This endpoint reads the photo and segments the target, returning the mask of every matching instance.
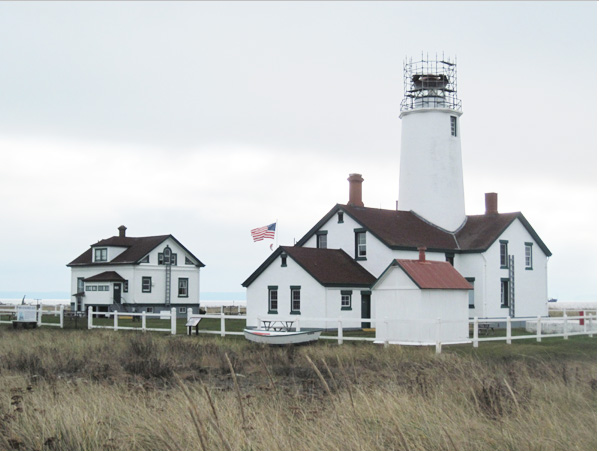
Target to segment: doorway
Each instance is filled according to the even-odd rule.
[[[371,319],[371,291],[365,291],[361,293],[361,319]],[[361,328],[371,328],[371,322],[361,322]]]
[[[121,302],[121,283],[114,283],[113,288],[113,302],[116,304],[120,304]]]

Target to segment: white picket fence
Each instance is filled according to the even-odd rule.
[[[464,341],[470,343],[476,348],[482,342],[503,341],[510,345],[514,340],[533,339],[540,343],[543,338],[560,337],[566,340],[571,336],[584,335],[592,336],[597,334],[597,311],[581,311],[583,315],[571,316],[564,310],[561,317],[532,317],[512,318],[508,317],[492,318],[474,318],[469,320],[472,336]],[[157,313],[105,312],[95,311],[89,306],[87,313],[88,329],[130,330],[168,332],[173,335],[177,335],[177,313],[175,308]],[[294,328],[299,330],[302,325],[309,325],[318,322],[337,325],[337,335],[320,335],[323,340],[335,340],[341,345],[345,341],[365,341],[383,343],[386,347],[390,343],[388,339],[362,336],[353,335],[356,325],[362,322],[369,322],[373,328],[378,328],[387,333],[390,323],[407,322],[399,319],[367,319],[315,318],[295,317]],[[247,315],[226,315],[222,309],[220,314],[193,314],[190,307],[186,316],[188,321],[191,316],[209,319],[220,319],[220,329],[212,330],[198,329],[198,333],[224,336],[229,335],[243,336],[243,332],[226,330],[226,319],[247,320]],[[45,309],[41,304],[37,309],[37,325],[64,328],[64,305],[52,306],[52,310]],[[0,305],[0,323],[11,324],[17,311],[17,305]],[[532,322],[536,327],[536,331],[529,334],[513,335],[513,322]],[[437,329],[436,339],[442,337],[440,332],[442,328],[454,323],[437,319],[421,320],[421,324]],[[501,329],[505,328],[505,336],[481,336],[480,332],[488,329],[489,325],[501,324]],[[147,327],[147,320],[153,318],[169,320],[169,327],[165,328]],[[137,317],[141,320],[139,326],[121,326],[118,319]],[[112,325],[103,325],[93,324],[96,317],[113,318]],[[58,323],[43,323],[42,316],[52,315],[60,317]],[[437,353],[441,353],[443,346],[450,344],[437,339],[435,345]],[[291,319],[269,316],[258,320],[258,325],[263,320],[289,320]],[[543,326],[550,325],[555,332],[543,332]],[[573,331],[574,325],[578,325],[578,331]]]
[[[138,313],[111,311],[113,312],[106,312],[94,311],[91,305],[88,309],[88,329],[111,329],[115,331],[122,330],[131,330],[150,331],[169,332],[173,335],[176,335],[177,319],[176,308],[172,308],[170,311],[155,313],[150,313],[144,312]],[[147,320],[150,318],[156,318],[170,320],[170,328],[151,328],[147,327]],[[138,317],[141,321],[139,327],[129,326],[119,326],[119,318],[123,318],[128,317],[133,318]],[[113,325],[94,325],[93,321],[95,317],[113,317]],[[188,314],[189,316],[190,309],[188,309]]]
[[[64,305],[47,305],[45,306],[40,304],[36,306],[36,321],[38,326],[48,326],[64,328]],[[19,305],[0,305],[0,324],[12,324],[17,312]],[[47,322],[43,323],[43,316],[59,316],[59,323]]]

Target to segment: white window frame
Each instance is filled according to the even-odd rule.
[[[152,277],[147,276],[143,276],[142,279],[142,293],[151,293],[152,285]],[[148,283],[147,287],[147,291],[144,287],[146,286],[146,282]]]
[[[188,298],[189,296],[189,278],[179,278],[178,281],[178,297],[181,298]],[[183,289],[183,295],[181,292]],[[182,283],[184,283],[183,285],[182,287]]]
[[[299,286],[291,286],[290,299],[291,297],[291,314],[300,314],[301,308],[301,287]]]
[[[533,244],[526,241],[525,246],[525,269],[528,270],[532,270],[533,268]]]
[[[94,262],[107,262],[107,248],[95,248],[94,251]]]

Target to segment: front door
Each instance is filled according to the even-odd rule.
[[[121,303],[121,283],[114,283],[113,288],[113,299],[114,303],[119,304]]]
[[[361,293],[361,319],[370,319],[371,315],[371,297],[370,293]],[[361,322],[361,328],[371,328],[371,322]]]

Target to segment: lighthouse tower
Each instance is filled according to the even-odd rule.
[[[402,134],[401,143],[398,210],[412,211],[438,227],[452,232],[460,228],[466,219],[465,211],[459,119],[461,115],[461,101],[457,98],[456,63],[444,58],[431,60],[423,56],[419,61],[410,60],[404,63],[404,98],[401,105]]]

